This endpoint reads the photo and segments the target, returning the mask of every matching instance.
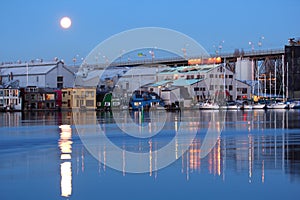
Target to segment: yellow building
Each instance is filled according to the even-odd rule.
[[[63,88],[62,91],[62,109],[78,109],[95,110],[96,108],[96,88],[94,87],[81,87],[79,88]]]

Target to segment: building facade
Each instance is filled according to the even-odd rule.
[[[288,95],[287,93],[288,98],[292,98],[292,99],[296,98],[300,99],[300,83],[299,85],[300,79],[300,42],[298,41],[299,42],[290,43],[290,45],[285,46],[285,63],[286,69],[285,73],[287,73],[287,79],[285,84],[288,88],[287,87]]]
[[[153,84],[147,86],[154,89],[153,90],[159,94],[161,94],[161,91],[165,91],[172,87],[175,92],[174,87],[180,88],[179,92],[174,93],[175,97],[172,98],[184,103],[184,107],[189,107],[188,105],[194,104],[200,101],[204,101],[208,99],[216,101],[221,100],[238,100],[249,99],[251,96],[251,86],[242,81],[236,79],[236,74],[222,65],[209,64],[211,65],[204,65],[188,66],[173,68],[166,69],[158,74],[158,80],[160,81]],[[168,98],[167,101],[171,101]]]
[[[54,62],[34,62],[26,63],[10,64],[6,64],[0,65],[0,77],[1,83],[4,87],[14,81],[18,81],[19,87],[35,86],[41,88],[54,88],[73,87],[75,78],[75,69],[70,67],[65,66],[62,61]]]
[[[0,88],[0,110],[11,111],[21,111],[22,109],[22,102],[21,93],[19,88]]]
[[[59,108],[57,104],[57,94],[56,90],[48,88],[40,88],[33,86],[29,86],[31,87],[22,88],[21,91],[23,102],[22,106],[24,111],[29,110],[27,111],[34,110],[55,110],[59,109]]]
[[[62,109],[78,109],[95,110],[96,108],[96,87],[82,87],[78,88],[63,88],[62,91]]]

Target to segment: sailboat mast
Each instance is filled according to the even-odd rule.
[[[275,82],[274,95],[275,99],[276,97],[277,93],[276,95],[277,85],[277,78],[276,80],[277,74],[277,58],[275,61],[275,72],[274,70],[275,78]]]
[[[289,68],[288,63],[287,61],[286,73],[287,75],[286,80],[287,78],[286,91],[287,91],[286,96],[287,100],[289,98],[289,94],[288,90],[289,86],[288,84],[289,82],[288,77],[289,79],[288,72],[288,66]]]
[[[272,74],[270,70],[269,86],[269,90],[270,96],[271,99],[272,92],[271,89],[272,84],[271,80],[272,82]]]
[[[260,86],[259,73],[259,68],[258,64],[256,64],[257,68],[257,74],[258,88],[258,99],[260,95]]]
[[[224,75],[223,73],[224,77],[224,101],[226,98],[226,78],[225,80],[226,72],[226,59],[224,56]]]
[[[251,85],[252,89],[252,101],[254,97],[254,86],[256,86],[252,84],[255,84],[255,80],[254,76],[255,78],[254,69],[254,63],[253,58],[251,63],[252,71],[252,81]]]
[[[285,98],[285,78],[284,63],[284,55],[282,55],[282,74],[283,88],[283,101]]]

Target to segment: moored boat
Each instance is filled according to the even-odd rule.
[[[300,101],[294,101],[290,103],[289,106],[290,109],[300,109]]]
[[[208,110],[216,110],[220,108],[218,104],[209,102],[204,102],[206,103],[203,103],[199,105],[199,109]]]
[[[272,103],[268,105],[267,106],[268,109],[288,109],[289,107],[289,105],[282,102],[275,102],[273,103]]]

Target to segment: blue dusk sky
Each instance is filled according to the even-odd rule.
[[[124,1],[118,0],[113,1],[95,0],[50,0],[46,1],[30,0],[3,0],[0,4],[1,9],[0,14],[0,62],[28,61],[33,59],[42,58],[46,60],[51,60],[56,57],[64,59],[66,63],[72,63],[72,59],[76,54],[83,58],[98,44],[112,35],[134,28],[149,27],[159,27],[171,29],[184,33],[197,41],[210,53],[214,53],[219,44],[223,41],[222,46],[222,52],[232,52],[237,49],[251,50],[250,41],[254,44],[254,49],[278,49],[284,47],[290,37],[300,37],[299,15],[300,7],[300,0],[257,0],[245,1],[229,0],[225,1],[217,0],[188,0],[184,1],[174,0],[128,0]],[[61,29],[59,22],[63,16],[69,16],[72,20],[72,26],[68,29]],[[262,47],[257,45],[261,39]]]

